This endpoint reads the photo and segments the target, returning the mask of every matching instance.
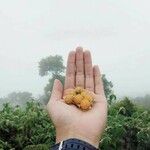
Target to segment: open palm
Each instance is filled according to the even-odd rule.
[[[47,108],[51,118],[56,128],[56,139],[58,143],[59,141],[71,138],[76,138],[84,140],[92,144],[97,147],[99,143],[99,139],[103,132],[104,128],[106,124],[107,112],[107,102],[104,93],[103,86],[100,73],[99,68],[98,66],[92,66],[92,61],[90,52],[88,51],[83,52],[83,50],[81,47],[77,47],[76,52],[72,50],[69,54],[68,58],[66,75],[64,88],[59,80],[55,80],[52,93],[50,100],[47,105]],[[85,88],[93,93],[93,94],[95,98],[95,102],[91,110],[87,111],[82,111],[75,106],[73,105],[67,105],[62,98],[65,95],[72,89],[77,86],[79,86]]]

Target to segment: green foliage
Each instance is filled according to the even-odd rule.
[[[0,147],[7,150],[7,149],[14,148],[17,150],[22,149],[28,145],[47,144],[49,145],[54,144],[55,138],[54,126],[53,126],[51,121],[50,121],[48,116],[46,112],[41,108],[40,104],[33,102],[28,102],[25,110],[21,109],[21,107],[11,107],[8,103],[4,105],[4,107],[0,113]]]
[[[150,123],[150,112],[133,104],[127,97],[120,101],[110,106],[108,116],[108,125],[102,139],[101,148],[104,149],[114,149],[112,150],[121,149],[144,150],[148,150],[150,147],[150,127],[149,129]]]
[[[26,146],[23,150],[32,150],[30,149],[35,150],[48,150],[49,148],[49,146],[45,144],[39,144],[37,145],[30,145]]]
[[[109,99],[109,95],[110,97],[113,93],[112,89],[113,87],[113,85],[111,81],[108,81],[105,75],[102,75],[103,84],[104,86],[104,91],[107,99],[108,97]]]
[[[54,127],[45,110],[40,104],[33,101],[26,104],[26,108],[22,109],[20,106],[14,107],[10,106],[8,103],[4,104],[3,108],[0,112],[0,149],[6,150],[9,149],[13,149],[18,150],[22,149],[27,150],[33,149],[44,150],[48,150],[50,146],[52,146],[55,142],[55,131]],[[108,124],[104,134],[100,142],[100,148],[106,150],[118,150],[123,149],[142,150],[146,150],[150,149],[150,112],[142,108],[132,104],[128,98],[126,98],[121,101],[114,103],[109,106],[108,119]]]
[[[114,102],[115,102],[116,98],[117,100],[116,94],[115,96],[112,92],[110,95],[106,95],[107,100],[110,105]]]
[[[118,109],[118,113],[123,115],[126,116],[132,116],[132,115],[135,111],[135,107],[133,103],[128,99],[130,98],[125,97],[124,100],[121,101],[116,104],[115,105],[115,109]]]

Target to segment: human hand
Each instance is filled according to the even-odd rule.
[[[101,74],[98,66],[92,66],[92,61],[90,52],[88,51],[83,52],[83,51],[82,47],[78,47],[77,46],[76,51],[72,51],[69,53],[67,65],[66,75],[64,88],[59,80],[55,80],[53,88],[51,97],[47,105],[47,109],[52,120],[56,128],[56,142],[58,142],[71,138],[75,138],[80,139],[89,143],[96,147],[98,147],[99,143],[99,141],[105,128],[106,123],[107,119],[107,103],[104,92],[103,85],[101,78]],[[70,105],[66,104],[62,98],[65,95],[72,89],[77,86],[82,87],[90,91],[94,94],[95,100],[93,107],[89,110],[85,112],[81,111],[80,109],[73,105]]]

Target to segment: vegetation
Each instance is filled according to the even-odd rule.
[[[44,147],[48,145],[48,146],[54,144],[55,136],[54,127],[49,119],[49,118],[44,110],[39,103],[31,102],[27,102],[26,107],[27,108],[23,109],[19,106],[15,107],[11,107],[8,103],[4,104],[2,111],[0,111],[0,148],[6,150],[13,148],[17,150],[22,149],[26,147],[26,150],[28,149],[29,145],[32,145],[32,148],[36,146],[36,145],[43,144],[39,147]]]
[[[3,108],[0,112],[0,150],[6,150],[11,149],[18,150],[22,149],[27,150],[35,149],[36,150],[48,150],[50,146],[54,145],[55,139],[55,131],[54,127],[45,110],[44,111],[44,106],[33,101],[31,102],[27,102],[25,110],[19,106],[13,107],[8,104],[9,103],[4,104]],[[102,138],[100,142],[100,148],[106,150],[118,150],[123,149],[130,150],[128,149],[137,150],[146,150],[150,149],[150,111],[140,108],[135,105],[126,97],[124,100],[114,103],[109,107],[108,125]]]

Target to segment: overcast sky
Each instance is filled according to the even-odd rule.
[[[118,96],[136,96],[150,93],[150,8],[149,10],[150,0],[114,0],[93,0],[95,1],[88,0],[84,1],[78,0],[43,0],[0,0],[0,97],[4,96],[13,91],[27,91],[31,92],[36,96],[43,93],[43,89],[47,82],[48,78],[43,78],[38,75],[38,62],[44,57],[57,54],[62,55],[66,63],[67,55],[69,51],[74,49],[78,46],[82,46],[86,49],[91,50],[94,64],[98,64],[101,68],[102,72],[106,74],[107,78],[113,82],[115,94],[116,92]]]

